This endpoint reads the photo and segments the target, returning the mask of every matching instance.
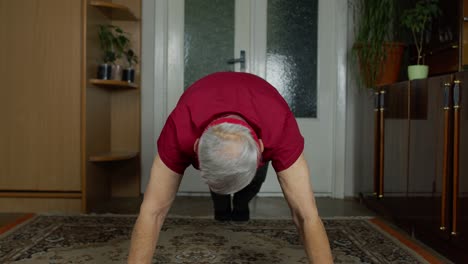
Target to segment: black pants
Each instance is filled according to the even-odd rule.
[[[265,180],[269,163],[268,161],[264,166],[258,168],[256,174],[249,185],[234,194],[232,202],[233,209],[231,212],[231,195],[224,195],[215,193],[211,191],[211,196],[213,201],[215,213],[215,218],[219,220],[229,220],[231,217],[231,213],[234,218],[238,215],[242,215],[241,219],[249,216],[249,210],[248,203],[256,196]]]

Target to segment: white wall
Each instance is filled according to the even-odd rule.
[[[354,22],[349,3],[351,0],[347,0],[348,3],[347,8],[347,23],[346,27],[347,31],[346,35],[347,35],[346,43],[347,51],[346,55],[347,71],[348,72],[346,80],[347,109],[346,114],[346,137],[345,141],[346,146],[345,159],[346,176],[345,181],[345,196],[350,197],[355,195],[360,186],[358,173],[360,169],[355,159],[361,159],[359,150],[358,149],[360,144],[358,135],[362,132],[358,123],[358,113],[361,111],[359,99],[361,94],[356,84],[356,79],[351,68],[353,65],[350,64],[352,54],[350,53],[354,40],[354,31],[353,26]]]
[[[142,103],[141,107],[142,117],[141,155],[142,165],[142,175],[141,188],[143,193],[147,185],[153,160],[156,154],[156,140],[161,131],[167,116],[166,109],[167,94],[166,90],[167,80],[166,81],[167,71],[167,56],[163,50],[167,50],[167,33],[165,29],[167,28],[167,2],[159,0],[142,0],[142,56],[141,60],[142,66],[142,82],[141,89]]]

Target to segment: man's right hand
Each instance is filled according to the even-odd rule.
[[[154,160],[149,184],[144,195],[144,199],[140,208],[140,212],[135,225],[132,235],[130,250],[128,259],[128,263],[134,264],[147,263],[151,263],[156,245],[158,240],[161,227],[175,197],[181,181],[182,175],[176,173],[169,169],[161,160],[158,155]]]

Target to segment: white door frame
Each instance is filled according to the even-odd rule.
[[[345,193],[345,177],[352,177],[345,171],[346,137],[346,83],[347,73],[346,69],[347,55],[347,1],[337,0],[319,0],[318,61],[319,66],[318,73],[319,103],[331,103],[333,112],[328,115],[331,120],[329,129],[331,138],[332,152],[323,159],[332,162],[332,172],[327,172],[330,182],[330,190],[319,195],[343,198]],[[156,152],[156,141],[168,115],[167,105],[173,101],[177,101],[180,95],[168,90],[169,82],[177,82],[167,77],[177,62],[183,64],[183,56],[168,58],[168,49],[175,49],[181,47],[167,47],[168,39],[175,36],[168,33],[168,23],[183,23],[180,18],[176,21],[171,21],[167,14],[172,5],[183,4],[183,0],[143,0],[143,27],[142,86],[142,190],[146,188],[153,159]],[[252,72],[260,76],[265,77],[265,65],[250,65]],[[252,56],[259,56],[257,61],[265,61],[262,54],[258,52],[262,47],[256,47],[251,43],[250,47]],[[262,8],[261,5],[266,4],[266,0],[243,0],[250,3],[252,8]],[[326,89],[331,89],[330,97],[325,102],[321,102],[320,89]],[[251,32],[259,32],[258,28],[266,27],[262,21],[256,21],[251,28]],[[183,87],[183,82],[177,81],[179,86]]]

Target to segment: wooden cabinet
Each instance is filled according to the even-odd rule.
[[[140,32],[141,0],[101,1],[79,0],[66,1],[54,0],[0,0],[0,38],[4,40],[0,44],[2,86],[0,100],[0,112],[2,123],[0,131],[0,211],[6,212],[57,211],[77,212],[92,211],[104,201],[114,196],[138,196],[140,192],[139,158],[140,146],[140,93],[138,76],[134,85],[122,82],[106,82],[94,81],[101,55],[97,32],[99,24],[116,24],[131,34],[135,52],[140,55]]]
[[[426,64],[429,65],[429,76],[451,73],[457,72],[464,69],[466,70],[468,66],[468,0],[446,0],[438,2],[441,9],[441,15],[435,18],[432,24],[432,28],[427,33],[426,38],[424,59]],[[414,61],[417,57],[414,48],[410,56]]]
[[[364,199],[368,205],[390,219],[415,236],[458,263],[468,260],[468,207],[467,203],[468,179],[468,132],[467,119],[468,113],[464,106],[468,104],[464,94],[468,86],[468,73],[461,72],[454,75],[447,75],[400,83],[381,88],[386,97],[384,107],[384,137],[380,139],[378,134],[374,137],[384,142],[384,149],[374,153],[374,157],[385,154],[384,162],[374,171],[383,171],[383,175],[374,175],[374,179],[383,178],[383,192],[368,196]]]
[[[462,8],[460,9],[463,14],[459,20],[462,26],[460,31],[461,33],[460,43],[461,47],[461,68],[466,70],[466,67],[468,67],[468,0],[462,0]]]

